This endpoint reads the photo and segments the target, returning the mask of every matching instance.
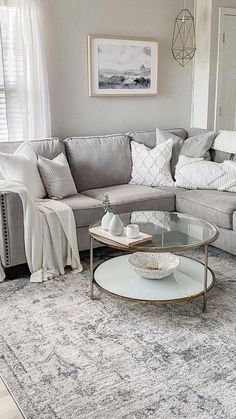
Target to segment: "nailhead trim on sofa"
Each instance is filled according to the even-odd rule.
[[[3,256],[4,262],[4,266],[7,267],[11,266],[10,255],[9,248],[10,250],[9,235],[7,217],[7,211],[6,196],[5,192],[0,192],[0,207],[2,223],[1,224],[1,235],[2,239],[0,244],[1,246],[0,251]]]

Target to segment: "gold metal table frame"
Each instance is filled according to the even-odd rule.
[[[164,247],[162,248],[133,246],[127,247],[103,237],[95,235],[89,231],[90,237],[90,298],[94,300],[94,285],[103,292],[113,297],[117,297],[123,299],[142,302],[149,303],[174,303],[184,301],[189,301],[194,299],[202,295],[203,297],[203,312],[206,313],[207,309],[207,291],[214,285],[215,279],[214,273],[212,271],[208,266],[208,249],[209,245],[215,241],[219,236],[219,232],[216,226],[207,222],[206,224],[210,225],[215,233],[212,238],[208,240],[203,243],[196,243],[185,247],[181,246],[175,247]],[[113,293],[101,287],[95,280],[94,275],[95,271],[103,262],[98,264],[94,268],[94,240],[105,245],[114,249],[123,251],[128,253],[143,252],[157,252],[155,253],[166,252],[175,253],[186,252],[200,248],[204,248],[204,263],[198,262],[204,264],[204,287],[203,292],[183,298],[170,300],[144,300],[121,296]],[[210,287],[207,287],[208,270],[210,271],[213,277],[213,282]],[[189,257],[190,260],[194,258]]]

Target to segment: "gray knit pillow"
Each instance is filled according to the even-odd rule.
[[[51,160],[41,156],[38,157],[38,165],[39,171],[45,187],[48,196],[53,199],[61,199],[65,197],[77,194],[76,188],[70,169],[68,162],[64,154],[62,153],[55,158]]]

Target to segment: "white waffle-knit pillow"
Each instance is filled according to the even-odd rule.
[[[236,192],[236,162],[230,161],[225,161],[222,163],[218,163],[210,161],[206,161],[201,158],[191,158],[184,156],[180,156],[179,161],[176,167],[176,180],[175,185],[178,187],[182,187],[190,189],[208,189],[225,191]]]

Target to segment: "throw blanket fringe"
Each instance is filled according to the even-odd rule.
[[[41,200],[33,199],[23,184],[4,180],[0,184],[0,191],[17,193],[21,199],[23,208],[24,226],[24,238],[26,258],[31,273],[30,282],[42,282],[65,273],[64,266],[70,266],[80,272],[83,270],[80,260],[76,232],[76,228],[74,216],[72,209],[65,204],[55,200],[45,199]],[[0,274],[0,281],[4,281],[5,273],[1,267]]]

